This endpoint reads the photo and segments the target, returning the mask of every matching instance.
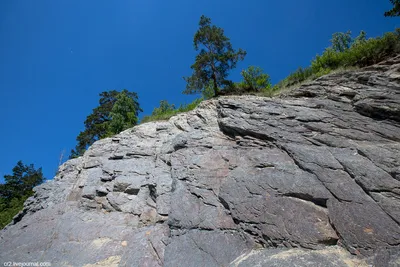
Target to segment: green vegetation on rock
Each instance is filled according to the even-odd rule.
[[[343,33],[341,32],[332,34],[331,45],[321,55],[317,55],[311,62],[311,66],[304,68],[300,68],[272,87],[269,75],[263,72],[262,68],[255,66],[251,66],[241,72],[243,79],[239,82],[234,83],[226,80],[215,83],[212,73],[212,68],[210,68],[198,71],[204,71],[204,75],[199,75],[203,80],[197,82],[198,88],[193,88],[190,81],[195,81],[197,76],[186,78],[188,82],[186,91],[183,93],[201,93],[203,97],[188,105],[184,105],[176,109],[174,105],[170,105],[167,101],[160,101],[160,107],[154,109],[152,114],[143,118],[142,123],[150,121],[161,120],[166,120],[176,114],[194,109],[201,100],[213,98],[217,95],[226,95],[259,94],[266,96],[271,96],[285,89],[316,79],[333,71],[352,69],[372,65],[381,61],[400,52],[400,31],[396,30],[385,34],[381,37],[367,39],[365,31],[361,31],[357,37],[353,38],[350,31]],[[202,16],[202,20],[208,19]],[[199,54],[206,53],[204,50]],[[198,61],[205,63],[202,59]],[[217,89],[214,88],[217,83]],[[204,65],[210,67],[210,65]]]
[[[259,67],[251,66],[246,70],[242,70],[241,75],[243,76],[243,80],[240,84],[241,87],[247,88],[252,91],[258,91],[267,90],[271,87],[270,78],[268,74],[263,73],[263,70]]]
[[[11,222],[13,218],[23,207],[25,200],[29,197],[33,195],[33,187],[34,187],[42,183],[45,179],[42,173],[42,169],[40,168],[36,170],[33,164],[27,165],[23,164],[22,161],[18,161],[16,165],[12,170],[13,174],[4,176],[5,183],[0,185],[0,229],[4,228],[7,224]]]
[[[400,52],[400,32],[398,29],[394,32],[385,33],[382,37],[371,38],[367,39],[365,31],[361,31],[359,35],[353,39],[350,31],[343,33],[334,33],[331,41],[332,45],[326,49],[321,55],[317,55],[311,62],[311,66],[304,68],[300,68],[274,86],[274,91],[278,91],[302,82],[308,80],[313,80],[324,75],[328,74],[334,70],[358,67],[363,67],[375,64],[383,60]]]
[[[257,66],[250,66],[246,69],[241,71],[241,74],[243,78],[240,82],[234,83],[229,87],[222,91],[222,94],[229,95],[238,95],[250,93],[261,93],[265,95],[271,95],[274,89],[271,84],[269,75],[263,72],[261,68]]]
[[[142,120],[141,119],[141,123],[144,123],[152,121],[167,120],[173,116],[180,113],[190,111],[197,107],[203,100],[203,98],[200,98],[196,99],[192,102],[188,104],[180,105],[180,107],[175,109],[175,105],[171,104],[170,104],[165,100],[160,101],[160,105],[159,107],[154,109],[151,115],[147,116],[144,116]]]
[[[331,40],[331,46],[325,49],[321,55],[316,55],[309,67],[299,68],[274,86],[271,85],[270,76],[257,66],[251,66],[241,72],[242,81],[235,83],[227,79],[230,70],[234,69],[239,61],[244,60],[247,51],[233,49],[230,39],[226,37],[222,28],[212,25],[211,19],[205,16],[201,16],[198,30],[194,36],[194,49],[199,52],[192,67],[192,75],[184,78],[187,83],[184,94],[192,94],[199,93],[203,96],[190,103],[176,107],[165,100],[160,101],[160,106],[154,109],[151,115],[143,117],[141,123],[159,120],[166,120],[177,114],[193,110],[203,100],[226,94],[244,94],[253,93],[270,96],[282,90],[317,78],[337,70],[369,66],[384,60],[400,52],[400,29],[386,33],[382,37],[368,38],[365,32],[361,31],[357,37],[353,38],[350,31],[334,33]],[[84,121],[85,129],[76,137],[77,145],[71,152],[70,158],[81,156],[88,147],[100,139],[111,136],[136,125],[138,121],[138,115],[142,110],[139,104],[137,94],[124,89],[120,92],[113,90],[100,93],[99,104]],[[36,170],[33,165],[25,165],[20,160],[12,170],[13,174],[4,176],[6,182],[0,185],[0,229],[11,222],[13,217],[23,208],[23,203],[28,197],[33,195],[33,187],[42,183],[45,179],[40,168]],[[394,7],[383,15],[391,17],[400,16],[400,0],[390,0]]]
[[[125,89],[120,92],[113,90],[100,93],[99,106],[93,109],[92,113],[86,117],[86,120],[84,121],[85,129],[79,133],[76,139],[77,143],[75,149],[71,150],[70,158],[75,158],[81,156],[88,147],[96,141],[114,134],[119,133],[121,129],[123,130],[136,125],[137,121],[138,113],[143,111],[142,110],[139,105],[137,93],[129,91]]]
[[[334,71],[358,68],[372,65],[400,52],[400,30],[386,33],[382,37],[368,38],[365,32],[361,31],[357,37],[353,38],[350,31],[334,33],[331,40],[331,44],[321,55],[317,55],[311,62],[310,66],[304,68],[300,67],[284,79],[273,86],[270,81],[270,76],[257,66],[250,66],[241,72],[243,79],[238,82],[233,82],[227,79],[230,70],[234,69],[239,61],[244,59],[246,53],[243,49],[234,50],[229,38],[225,36],[223,29],[212,24],[211,19],[203,15],[200,19],[198,31],[194,34],[194,49],[199,52],[192,67],[192,75],[184,78],[187,84],[183,94],[201,94],[202,98],[195,100],[192,104],[182,105],[178,108],[164,100],[160,102],[160,106],[154,109],[151,115],[143,117],[141,123],[158,120],[166,120],[176,114],[194,109],[201,101],[221,95],[231,95],[254,94],[266,96],[271,96],[284,90],[318,78]],[[139,106],[137,94],[124,90],[120,93],[115,90],[101,93],[99,104],[85,120],[85,130],[80,133],[77,138],[78,143],[75,149],[71,151],[71,158],[79,156],[92,144],[99,139],[113,135],[136,125],[138,120],[138,114],[141,110]],[[392,1],[394,8],[385,15],[396,16],[400,6],[399,1]]]

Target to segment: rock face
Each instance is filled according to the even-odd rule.
[[[26,202],[24,210],[1,232],[0,247],[0,259],[4,262],[50,261],[53,266],[339,266],[400,266],[400,57],[361,70],[325,76],[279,98],[265,98],[253,96],[225,97],[201,103],[194,111],[176,116],[165,122],[146,123],[125,131],[114,137],[98,141],[80,158],[62,164],[56,177],[35,189],[35,195]]]

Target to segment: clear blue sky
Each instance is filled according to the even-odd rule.
[[[180,94],[186,85],[182,78],[191,74],[190,65],[194,62],[195,52],[192,44],[193,36],[197,29],[201,14],[211,17],[213,23],[223,28],[235,48],[244,48],[248,54],[246,58],[231,75],[231,80],[238,81],[240,70],[250,65],[260,66],[271,76],[273,84],[300,66],[307,66],[312,58],[328,46],[332,33],[350,30],[355,34],[364,29],[371,38],[399,27],[400,18],[384,18],[383,13],[391,7],[389,0],[340,0],[332,1],[310,0],[303,1],[291,0],[251,0],[247,1],[231,0],[120,0],[116,1],[102,0],[41,0],[37,1],[23,0],[2,0],[0,4],[0,107],[1,121],[0,144],[1,153],[0,166],[0,182],[4,175],[10,173],[18,160],[43,168],[46,178],[52,178],[57,168],[61,151],[65,150],[67,155],[75,145],[75,138],[82,129],[84,119],[98,103],[98,94],[103,91],[124,88],[137,92],[144,114],[148,114],[164,99],[176,104],[190,102],[194,97]]]

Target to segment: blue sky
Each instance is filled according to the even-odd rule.
[[[140,1],[132,0],[105,1],[101,0],[41,0],[37,1],[3,0],[0,4],[0,107],[1,121],[0,142],[1,155],[0,164],[0,181],[5,174],[9,174],[19,159],[27,164],[34,163],[36,167],[42,167],[46,178],[52,178],[57,168],[61,151],[66,150],[66,157],[75,145],[75,138],[82,129],[84,119],[98,103],[98,93],[113,89],[127,89],[138,93],[140,103],[144,111],[141,115],[148,114],[164,99],[176,104],[191,102],[195,97],[180,94],[186,86],[182,78],[191,74],[190,66],[194,61],[193,36],[198,28],[199,17],[203,14],[211,18],[213,23],[223,28],[235,48],[244,48],[248,54],[245,60],[231,74],[230,78],[237,82],[240,78],[239,71],[250,65],[261,66],[271,77],[274,84],[300,66],[307,66],[316,53],[320,53],[328,46],[332,33],[350,30],[355,34],[364,29],[371,38],[399,27],[400,18],[384,18],[383,13],[391,7],[389,0],[341,0],[331,1],[309,0],[304,1],[288,0],[251,0],[247,1],[231,0],[144,0]]]

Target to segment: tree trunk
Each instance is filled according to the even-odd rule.
[[[217,83],[216,79],[216,75],[214,74],[213,73],[213,77],[212,80],[213,78],[214,90],[214,95],[217,96],[218,96],[219,92]]]
[[[211,68],[213,73],[212,76],[214,88],[214,96],[218,96],[219,92],[218,88],[217,79],[216,71],[214,62],[211,63]]]

